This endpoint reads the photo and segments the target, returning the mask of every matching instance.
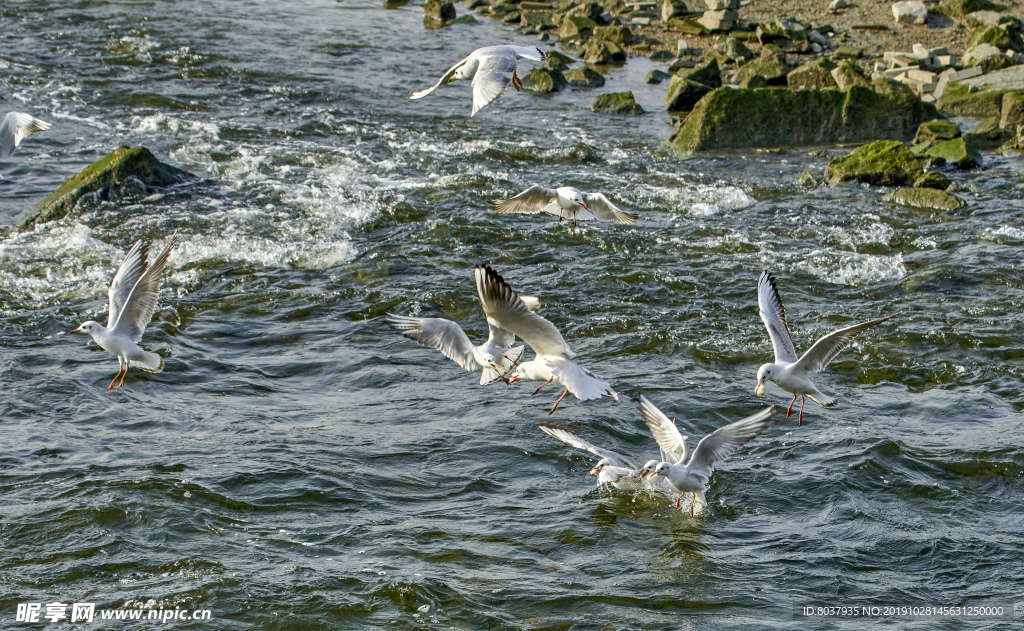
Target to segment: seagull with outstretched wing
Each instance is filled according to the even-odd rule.
[[[51,124],[40,120],[28,114],[19,112],[8,112],[0,126],[0,160],[5,161],[9,160],[22,140],[31,134],[49,129]]]
[[[639,215],[621,210],[602,193],[587,193],[572,187],[547,188],[536,184],[508,200],[491,201],[492,210],[502,213],[537,214],[543,212],[562,219],[571,220],[574,227],[578,222],[596,219],[607,221],[613,221],[623,224],[634,223]]]

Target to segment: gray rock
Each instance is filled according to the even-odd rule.
[[[688,12],[688,9],[685,3],[680,0],[662,0],[661,7],[661,17],[662,21],[667,23],[672,18],[685,16]]]
[[[951,211],[957,210],[966,204],[963,200],[944,191],[933,188],[900,188],[885,196],[885,201],[911,207],[930,210]]]
[[[634,115],[645,113],[644,109],[636,102],[632,92],[629,91],[625,92],[598,95],[593,101],[590,107],[591,111],[602,113]]]
[[[900,24],[921,25],[926,23],[928,11],[926,5],[922,2],[918,0],[903,0],[892,4],[892,12],[896,22]]]
[[[659,84],[665,80],[670,79],[672,75],[659,69],[653,69],[646,75],[645,80],[648,84]]]
[[[713,32],[720,31],[726,31],[732,29],[735,24],[738,17],[738,10],[730,9],[715,11],[706,11],[701,17],[696,20],[698,24]]]
[[[599,73],[588,66],[584,66],[579,68],[573,69],[564,75],[570,86],[577,88],[585,88],[602,87],[605,83],[605,78]]]

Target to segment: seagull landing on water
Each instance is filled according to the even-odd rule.
[[[535,185],[510,199],[490,202],[495,212],[508,213],[533,214],[542,212],[558,217],[560,222],[562,219],[571,220],[574,227],[578,222],[597,219],[625,224],[634,223],[639,215],[621,210],[604,195],[600,193],[586,193],[572,187],[546,188],[539,185]]]
[[[429,88],[413,92],[409,99],[419,99],[425,97],[439,87],[459,79],[472,78],[473,96],[472,116],[501,96],[510,82],[517,91],[523,85],[517,74],[517,59],[526,59],[539,62],[546,58],[546,54],[537,47],[524,47],[509,45],[501,45],[481,48],[474,51],[467,57],[448,70],[435,85]],[[511,79],[505,75],[512,72]]]
[[[822,337],[798,359],[787,324],[785,310],[777,289],[775,278],[766,270],[758,278],[758,301],[760,316],[766,326],[774,348],[775,362],[762,365],[758,371],[755,392],[759,396],[765,394],[765,382],[770,381],[794,396],[787,410],[787,420],[790,416],[797,396],[801,396],[801,406],[797,424],[802,426],[802,415],[805,397],[826,408],[834,407],[837,403],[836,399],[820,392],[811,379],[810,375],[825,369],[829,362],[859,334],[895,316],[896,314],[857,324],[837,330]]]
[[[642,394],[640,410],[657,442],[665,452],[681,453],[682,459],[676,463],[659,462],[649,474],[650,477],[663,476],[682,494],[676,500],[676,508],[680,508],[680,502],[687,493],[693,493],[690,511],[694,516],[694,505],[698,502],[706,506],[705,490],[714,468],[742,446],[765,431],[771,422],[774,406],[741,420],[722,427],[703,438],[686,462],[685,438],[681,436],[674,423]],[[645,466],[644,478],[649,475]]]
[[[109,306],[108,322],[106,326],[94,321],[86,321],[71,333],[87,332],[98,345],[118,357],[119,369],[107,390],[113,389],[119,375],[121,379],[118,387],[123,388],[129,366],[133,365],[145,371],[157,373],[163,369],[163,360],[158,354],[144,351],[138,344],[155,310],[162,281],[162,275],[176,238],[173,234],[164,250],[153,261],[149,260],[150,243],[141,241],[135,243],[120,266],[108,290]]]
[[[35,118],[28,114],[17,112],[10,112],[5,117],[0,127],[0,162],[9,160],[22,140],[33,133],[49,129],[52,125]]]
[[[474,346],[462,328],[455,322],[440,318],[421,318],[395,315],[388,313],[387,320],[399,333],[423,345],[436,349],[468,371],[472,371],[478,366],[482,368],[480,384],[485,385],[501,380],[510,383],[506,375],[511,372],[521,357],[524,350],[522,345],[514,347],[515,335],[490,323],[488,340],[483,344]],[[539,299],[531,296],[519,296],[528,311],[536,311],[540,305]]]
[[[511,289],[500,275],[488,266],[477,266],[475,270],[478,295],[486,315],[488,323],[506,330],[519,337],[534,350],[536,357],[532,360],[520,363],[509,378],[513,382],[523,379],[545,382],[532,393],[536,394],[545,386],[554,380],[566,388],[548,413],[553,413],[562,399],[570,392],[582,401],[608,396],[618,399],[618,395],[610,385],[573,361],[574,355],[555,326],[551,322],[529,310],[515,291]]]

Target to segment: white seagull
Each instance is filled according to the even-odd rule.
[[[500,275],[488,266],[477,266],[475,270],[478,295],[489,323],[506,330],[519,337],[534,350],[536,356],[533,360],[520,363],[509,378],[513,382],[523,379],[545,382],[532,393],[536,394],[548,383],[556,381],[566,388],[548,413],[553,413],[562,399],[570,392],[582,401],[608,396],[618,400],[618,396],[610,385],[573,361],[574,354],[566,343],[558,330],[551,322],[529,310],[515,291],[511,289]]]
[[[26,113],[14,112],[8,112],[0,126],[0,160],[5,161],[9,160],[22,140],[29,135],[35,132],[44,131],[50,128],[51,124],[37,119]]]
[[[484,344],[474,346],[462,328],[455,322],[440,318],[421,318],[396,315],[388,313],[387,320],[399,333],[423,345],[436,349],[468,371],[472,371],[477,367],[482,368],[480,384],[487,385],[500,379],[510,383],[506,376],[514,367],[524,352],[524,346],[515,346],[515,335],[488,322],[489,336]],[[528,309],[535,312],[541,304],[538,298],[530,296],[519,296]]]
[[[501,96],[510,82],[516,90],[520,89],[522,83],[517,74],[517,59],[526,59],[539,62],[546,58],[546,54],[537,47],[523,47],[511,45],[502,45],[481,48],[474,51],[467,57],[449,69],[433,87],[413,92],[409,99],[419,99],[425,97],[439,87],[455,80],[473,78],[473,99],[472,116]],[[512,72],[511,79],[505,75]]]
[[[539,428],[546,434],[568,445],[591,453],[601,458],[590,470],[590,475],[597,475],[597,485],[609,484],[620,490],[635,491],[642,487],[643,481],[637,468],[623,455],[613,451],[599,447],[564,428],[550,423],[540,423]]]
[[[704,493],[710,477],[715,467],[746,443],[759,435],[770,425],[775,406],[771,406],[760,412],[744,419],[724,426],[704,437],[699,443],[687,462],[662,462],[657,464],[650,476],[663,476],[682,494],[676,500],[676,508],[680,508],[680,502],[687,493],[693,493],[690,513],[694,516],[694,504],[698,501],[706,507],[707,503]],[[641,411],[650,430],[658,443],[665,452],[680,453],[686,458],[685,437],[681,436],[674,423],[645,397],[641,395]]]
[[[119,387],[123,388],[128,369],[132,365],[149,372],[160,372],[163,368],[163,359],[157,354],[144,351],[138,344],[155,310],[162,281],[162,274],[177,236],[173,235],[164,249],[153,261],[149,261],[150,242],[137,241],[131,248],[118,270],[108,290],[109,310],[107,327],[95,321],[84,322],[71,333],[87,332],[99,346],[118,357],[119,371],[108,387],[108,391],[114,388],[114,383],[121,377]]]
[[[504,213],[534,214],[542,212],[558,217],[560,222],[563,219],[571,220],[574,227],[578,222],[597,219],[625,224],[634,223],[639,215],[621,210],[604,195],[600,193],[586,193],[572,187],[546,188],[536,184],[510,199],[491,201],[493,211]]]
[[[765,395],[765,381],[770,381],[794,396],[787,410],[787,420],[790,416],[797,396],[801,396],[801,406],[797,424],[802,426],[802,414],[806,396],[822,407],[831,408],[837,404],[836,399],[819,391],[811,379],[811,374],[824,370],[828,363],[859,334],[895,316],[896,314],[857,324],[834,331],[822,337],[798,359],[788,327],[784,307],[778,292],[775,279],[768,271],[763,271],[758,280],[758,301],[760,316],[766,326],[774,348],[775,362],[762,365],[757,372],[757,385],[754,392],[758,395]]]

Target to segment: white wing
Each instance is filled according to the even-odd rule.
[[[599,447],[564,428],[550,423],[542,423],[538,426],[543,432],[556,439],[575,448],[590,452],[602,459],[607,459],[612,466],[628,468],[635,471],[635,466],[624,456],[616,452]]]
[[[824,369],[833,358],[851,342],[859,334],[899,314],[888,316],[854,325],[829,333],[821,338],[797,361],[796,366],[809,372],[818,372]]]
[[[558,357],[544,357],[553,374],[557,381],[579,399],[583,401],[599,398],[603,396],[609,396],[618,400],[618,396],[608,383],[569,359]]]
[[[625,224],[633,223],[638,219],[639,215],[623,211],[614,204],[604,195],[600,193],[584,193],[583,196],[588,208],[597,219],[608,221],[614,221]]]
[[[504,55],[499,57],[487,56],[480,57],[480,64],[474,75],[472,83],[473,91],[473,103],[471,116],[475,115],[479,110],[490,104],[502,95],[512,80],[503,74],[515,71],[517,67],[515,55]]]
[[[556,195],[556,191],[536,184],[510,199],[491,202],[492,208],[496,212],[507,213],[534,214],[541,212],[544,208]]]
[[[760,275],[757,286],[758,294],[758,303],[760,316],[767,329],[773,345],[775,357],[775,362],[795,362],[798,357],[788,328],[784,306],[779,295],[774,277],[766,270]]]
[[[639,477],[635,469],[613,466],[604,466],[597,474],[598,485],[609,484],[615,486],[621,485],[631,478],[635,478],[635,484],[628,485],[627,488],[634,486],[638,488],[642,486],[642,482]]]
[[[688,468],[692,474],[703,477],[705,485],[714,468],[743,445],[759,435],[771,424],[771,417],[774,412],[774,406],[771,406],[758,413],[741,420],[722,427],[703,438],[697,446],[689,463]]]
[[[648,427],[662,451],[663,460],[672,464],[686,464],[688,456],[688,449],[686,445],[686,436],[681,435],[675,423],[671,420],[643,395],[640,395],[640,411],[645,420]]]
[[[148,265],[125,299],[117,320],[112,328],[117,333],[129,338],[136,343],[140,341],[145,328],[151,319],[156,307],[162,280],[162,275],[171,251],[176,241],[176,236],[172,235],[166,247],[152,263]]]
[[[5,117],[3,122],[0,126],[0,160],[8,160],[13,154],[20,141],[32,133],[49,129],[52,125],[35,118],[28,114],[17,112],[10,112]]]
[[[388,313],[387,320],[395,329],[403,335],[426,346],[437,349],[445,356],[458,364],[468,371],[473,371],[477,366],[473,351],[473,346],[468,337],[458,324],[449,320],[438,318],[421,318],[395,315]]]
[[[457,70],[465,64],[466,64],[472,55],[465,58],[455,65],[448,69],[436,84],[429,88],[411,92],[409,99],[419,99],[428,95],[440,86],[454,81],[454,75]]]
[[[536,47],[532,47],[510,46],[510,48],[514,49],[514,53],[517,58],[522,58],[537,62],[545,61],[546,55],[543,51]]]
[[[543,317],[533,313],[519,297],[517,293],[508,286],[500,275],[488,266],[475,266],[475,276],[478,296],[488,322],[508,331],[521,338],[539,355],[573,357],[572,352],[555,326]]]
[[[125,257],[114,277],[108,290],[108,299],[109,307],[107,328],[112,329],[116,323],[123,307],[129,295],[147,268],[149,242],[144,242],[140,240],[135,243]]]

